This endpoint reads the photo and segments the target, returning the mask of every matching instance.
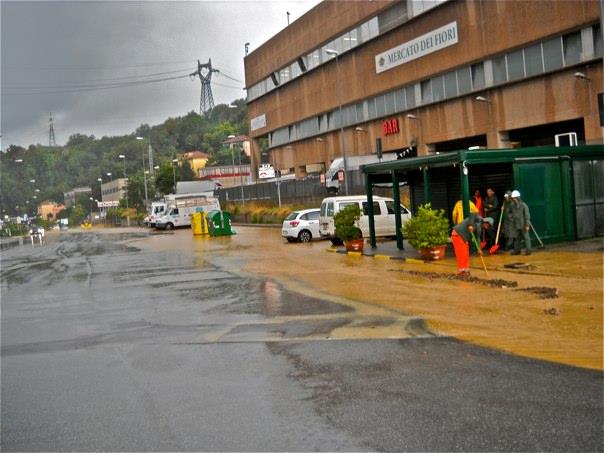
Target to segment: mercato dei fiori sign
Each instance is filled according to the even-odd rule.
[[[457,22],[455,21],[446,25],[386,51],[375,56],[376,73],[380,73],[411,61],[455,44],[458,42],[458,35]]]

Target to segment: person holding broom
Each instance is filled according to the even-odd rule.
[[[472,240],[477,244],[476,235],[480,235],[481,226],[488,228],[492,227],[492,220],[484,219],[473,213],[472,213],[460,223],[454,226],[452,231],[451,238],[457,262],[458,275],[470,276],[469,254],[470,250],[469,244]],[[482,255],[482,251],[478,248],[477,252]]]

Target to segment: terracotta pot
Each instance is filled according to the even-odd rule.
[[[364,239],[360,238],[362,239],[358,239],[347,241],[345,241],[345,247],[347,251],[352,251],[361,252],[363,251],[364,243]]]
[[[437,260],[444,259],[445,257],[446,245],[440,245],[442,246],[437,246],[425,248],[420,248],[420,253],[421,257],[427,260]]]

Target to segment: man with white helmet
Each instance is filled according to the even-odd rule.
[[[521,252],[521,241],[524,239],[526,251],[525,254],[530,256],[531,252],[531,242],[529,233],[530,231],[530,212],[528,206],[521,199],[521,193],[517,190],[513,190],[511,195],[512,203],[510,207],[512,212],[513,226],[515,231],[514,244],[514,251],[510,254],[515,255],[519,255]]]

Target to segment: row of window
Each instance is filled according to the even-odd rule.
[[[377,15],[357,27],[344,33],[328,43],[300,57],[295,61],[287,66],[273,73],[268,77],[247,89],[247,98],[249,102],[296,78],[308,71],[327,62],[336,56],[327,52],[333,50],[340,55],[376,37],[385,31],[380,26],[379,19]],[[406,20],[425,12],[446,0],[407,0],[406,8],[400,8]]]
[[[596,58],[602,58],[602,32],[599,24],[586,29],[554,38],[458,69],[373,97],[342,107],[342,123],[339,109],[306,119],[298,123],[278,129],[269,134],[269,146],[273,147],[327,132],[342,127],[350,126],[439,101],[465,95],[479,90],[553,71]]]

